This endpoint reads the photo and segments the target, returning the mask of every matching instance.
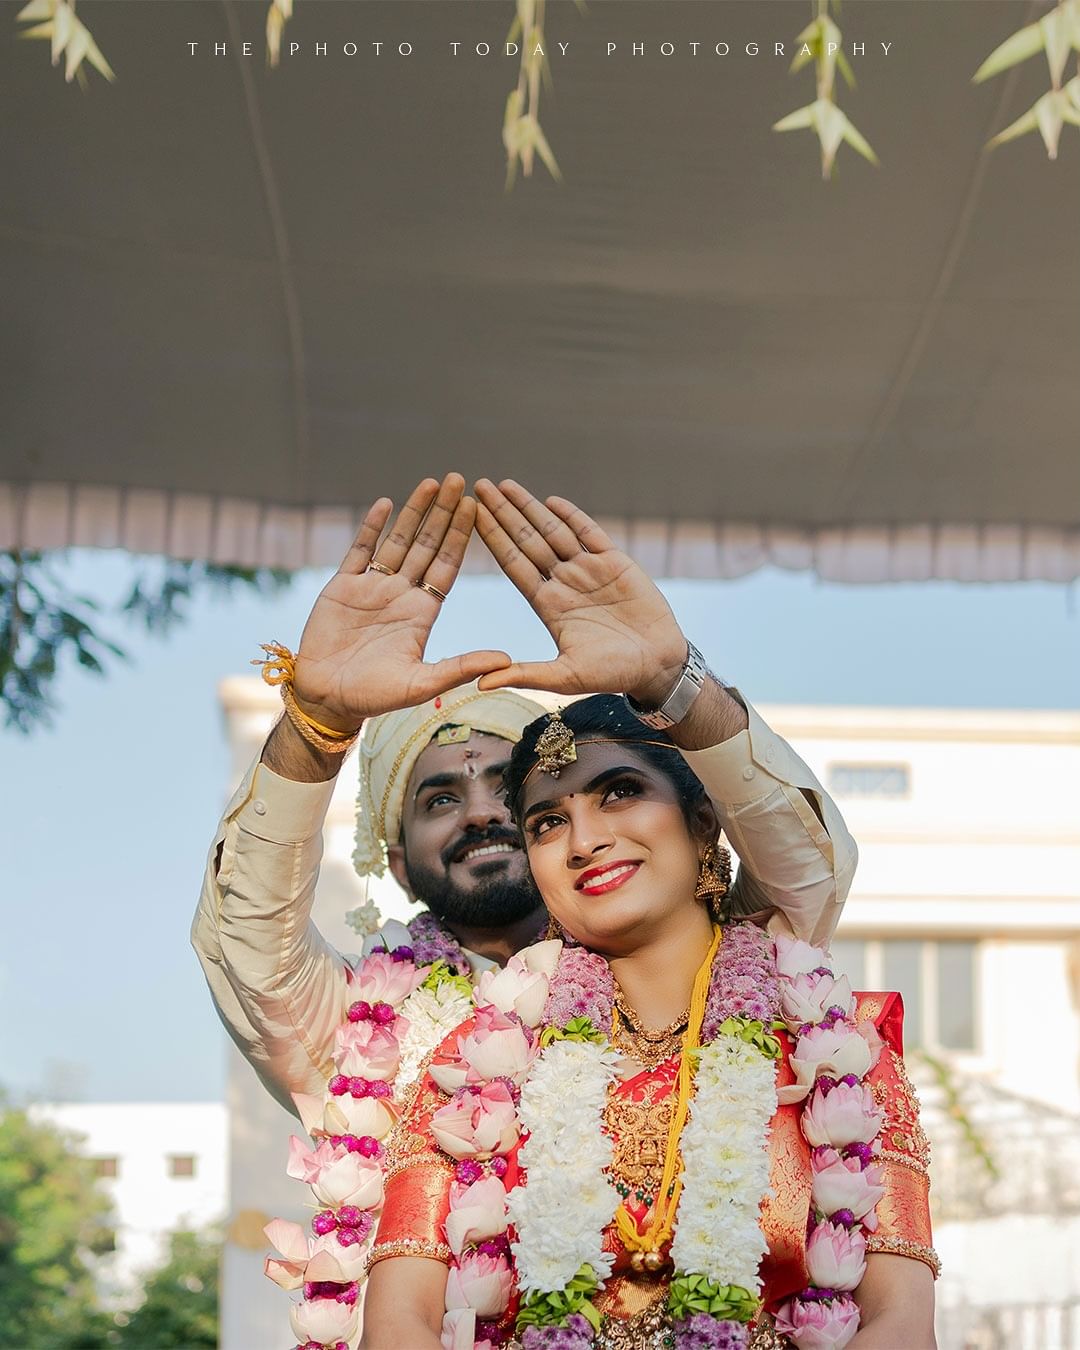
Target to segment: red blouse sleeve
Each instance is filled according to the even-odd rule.
[[[432,1116],[448,1099],[429,1074],[429,1066],[433,1059],[451,1057],[456,1050],[458,1038],[473,1026],[472,1018],[453,1030],[423,1064],[417,1079],[403,1102],[401,1115],[387,1141],[387,1164],[384,1202],[375,1242],[367,1260],[369,1268],[381,1260],[396,1256],[422,1256],[450,1264],[451,1252],[444,1238],[454,1163],[436,1144],[429,1129]]]
[[[924,1261],[938,1276],[941,1262],[933,1248],[929,1203],[929,1142],[921,1124],[917,1097],[906,1070],[903,1058],[903,1002],[900,993],[861,993],[857,995],[856,1020],[872,1020],[884,1043],[878,1063],[867,1078],[876,1102],[883,1113],[881,1165],[886,1192],[877,1206],[878,1229],[867,1237],[867,1251],[897,1254]]]

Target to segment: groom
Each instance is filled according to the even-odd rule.
[[[385,498],[373,505],[340,569],[319,595],[303,631],[291,692],[301,721],[343,738],[361,728],[361,800],[356,861],[362,876],[386,867],[423,910],[410,926],[386,925],[385,942],[445,952],[474,977],[538,937],[545,919],[503,797],[501,775],[512,744],[542,707],[504,685],[544,687],[565,696],[618,686],[644,711],[665,706],[684,713],[670,730],[711,798],[741,865],[729,896],[732,912],[817,943],[829,940],[855,871],[856,848],[835,806],[805,764],[736,694],[709,676],[698,690],[687,683],[687,643],[657,587],[583,513],[557,498],[542,506],[517,484],[477,484],[479,503],[466,496],[460,474],[419,484],[380,543],[393,508]],[[192,938],[220,1017],[268,1089],[290,1111],[292,1093],[322,1093],[330,1068],[330,1054],[347,1006],[345,962],[309,921],[322,851],[322,827],[343,756],[320,748],[283,716],[226,809],[211,848]],[[429,664],[423,654],[442,599],[456,580],[473,526],[556,639],[559,658],[541,666],[517,666],[501,651],[480,651]]]

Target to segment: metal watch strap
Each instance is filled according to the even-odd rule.
[[[688,642],[688,655],[678,681],[662,705],[656,709],[644,709],[628,696],[623,695],[628,707],[643,723],[656,730],[664,730],[683,720],[700,692],[709,673],[708,668],[701,654],[693,644]]]

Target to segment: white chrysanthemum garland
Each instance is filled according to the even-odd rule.
[[[436,955],[404,946],[367,955],[347,974],[352,997],[347,1019],[335,1035],[334,1072],[322,1096],[294,1095],[298,1111],[313,1144],[310,1149],[295,1135],[290,1141],[289,1175],[309,1183],[317,1204],[310,1238],[300,1225],[275,1218],[264,1231],[285,1260],[266,1258],[265,1273],[286,1290],[302,1289],[302,1300],[290,1307],[290,1323],[302,1350],[346,1350],[358,1331],[359,1292],[383,1194],[385,1151],[381,1142],[396,1120],[397,1104],[418,1073],[420,1064],[470,1012],[473,1003],[470,982]]]
[[[768,1132],[777,1105],[774,1059],[757,1045],[741,1039],[735,1024],[724,1023],[716,1039],[698,1052],[692,1113],[680,1140],[683,1163],[683,1188],[671,1253],[677,1272],[700,1274],[715,1284],[758,1293],[760,1286],[758,1267],[767,1245],[758,1220],[761,1200],[769,1188]],[[687,1288],[688,1301],[694,1290]]]
[[[565,1289],[586,1266],[600,1282],[610,1274],[614,1255],[603,1250],[602,1233],[621,1200],[608,1175],[613,1159],[613,1143],[603,1126],[608,1091],[617,1077],[618,1053],[607,1043],[568,1038],[553,1041],[542,1053],[522,1091],[519,1112],[520,1124],[529,1135],[518,1156],[529,1182],[508,1195],[508,1213],[519,1237],[515,1245],[519,1288],[524,1296]]]
[[[813,1206],[807,1259],[814,1284],[780,1310],[778,1326],[799,1345],[842,1349],[858,1329],[858,1309],[846,1291],[855,1288],[864,1270],[859,1224],[871,1229],[881,1189],[870,1169],[880,1119],[863,1079],[875,1060],[874,1048],[851,1020],[854,1000],[827,967],[825,951],[780,939],[780,954],[762,932],[745,923],[728,930],[732,939],[714,964],[706,1026],[715,1039],[697,1052],[694,1109],[682,1136],[682,1192],[672,1253],[677,1268],[668,1299],[677,1345],[704,1344],[735,1349],[747,1343],[749,1324],[760,1310],[760,1261],[766,1246],[757,1216],[768,1187],[768,1131],[777,1103],[774,1062],[781,1050],[768,1022],[745,1015],[747,996],[762,1016],[782,990],[786,1023],[799,1038],[792,1061],[799,1083],[780,1092],[782,1101],[811,1097],[802,1127],[813,1149]],[[443,1331],[445,1350],[492,1350],[508,1336],[503,1320],[512,1289],[505,1230],[513,1221],[518,1284],[525,1297],[516,1324],[527,1350],[551,1344],[588,1346],[601,1320],[591,1300],[611,1268],[612,1255],[603,1252],[603,1231],[619,1204],[608,1176],[612,1151],[603,1129],[603,1107],[614,1073],[609,1040],[596,1028],[610,1026],[612,985],[606,962],[581,948],[562,949],[534,1055],[533,1016],[516,1031],[509,1002],[477,1010],[492,1035],[516,1044],[511,1073],[487,1077],[475,1067],[482,1051],[462,1037],[458,1067],[447,1066],[455,1097],[444,1109],[453,1154],[460,1162],[447,1227],[461,1233],[473,1222],[473,1240],[459,1242],[454,1252]],[[530,1130],[519,1159],[529,1178],[500,1205],[485,1194],[486,1211],[473,1188],[503,1178],[521,1127]],[[848,1196],[859,1211],[836,1207],[836,1197]],[[820,1106],[834,1089],[838,1094],[834,1108]],[[488,1089],[499,1090],[488,1105],[481,1100]],[[823,1071],[847,1068],[838,1080]]]

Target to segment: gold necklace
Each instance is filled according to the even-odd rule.
[[[621,988],[616,981],[614,1003],[617,1014],[612,1037],[614,1046],[651,1071],[681,1050],[683,1033],[688,1024],[690,1009],[686,1008],[672,1023],[661,1029],[649,1029],[644,1026],[633,1008],[629,1005]]]

